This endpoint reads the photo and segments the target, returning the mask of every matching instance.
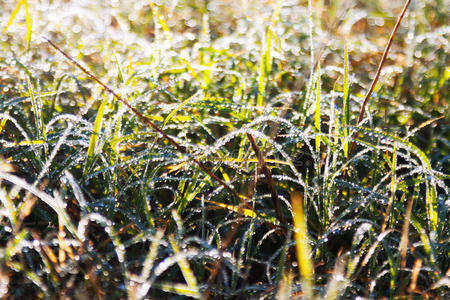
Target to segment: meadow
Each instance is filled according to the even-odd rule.
[[[79,0],[5,0],[0,2],[0,255],[0,298],[5,299],[359,299],[444,299],[450,296],[450,196],[449,38],[449,0],[317,0],[166,0],[99,1]]]

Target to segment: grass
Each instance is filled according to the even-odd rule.
[[[71,1],[16,1],[0,3],[0,166],[0,296],[7,299],[71,297],[77,299],[121,299],[200,298],[204,299],[277,298],[446,298],[450,292],[449,237],[449,121],[448,12],[444,1],[414,1],[398,23],[405,1],[125,1],[106,3]]]

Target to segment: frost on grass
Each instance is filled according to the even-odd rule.
[[[308,293],[317,297],[443,297],[448,291],[447,273],[449,168],[448,161],[448,70],[447,15],[441,1],[414,2],[401,26],[361,123],[356,124],[360,107],[403,1],[352,2],[324,1],[211,1],[116,1],[101,3],[85,1],[1,1],[0,84],[0,296],[10,298],[47,298],[55,295],[97,298],[197,297],[224,298],[299,296],[306,290],[305,282],[299,274],[291,194],[302,193],[308,237],[301,240],[312,248],[301,263],[315,266]],[[46,36],[83,65],[165,132],[180,148],[142,122],[139,117],[52,49],[39,35]],[[280,221],[275,208],[278,203],[286,222]],[[409,200],[413,204],[410,217],[406,212]],[[270,176],[263,172],[263,163],[270,168]],[[254,138],[259,157],[248,137]]]

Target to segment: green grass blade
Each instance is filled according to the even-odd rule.
[[[349,92],[350,88],[349,79],[349,72],[348,53],[347,44],[345,41],[344,68],[344,93],[343,97],[344,105],[344,114],[343,118],[344,134],[344,154],[347,159],[349,155],[349,143],[348,139],[350,131],[349,127],[350,125],[350,106],[349,99],[350,97]]]
[[[9,243],[4,251],[1,255],[1,259],[7,261],[10,259],[22,250],[20,246],[20,245],[24,239],[25,240],[29,233],[27,230],[21,230],[20,232],[15,234],[14,238],[11,243]]]
[[[93,132],[92,132],[88,149],[87,158],[84,170],[84,175],[86,175],[91,164],[93,160],[95,153],[96,147],[101,129],[103,118],[105,108],[108,102],[108,100],[106,96],[104,96],[104,98],[98,110],[94,124]]]
[[[266,64],[267,54],[267,48],[265,51],[263,47],[263,53],[261,56],[261,62],[259,74],[258,85],[258,90],[257,101],[256,103],[258,107],[264,106],[263,105],[263,99],[266,81],[267,80],[266,67],[265,69]],[[263,45],[267,46],[268,31],[266,31],[266,32]]]
[[[35,97],[35,93],[33,89],[32,84],[29,77],[27,77],[27,86],[32,106],[35,119],[36,133],[37,137],[42,137],[45,135],[45,131],[43,127],[43,122],[41,112],[42,112],[39,104],[38,101],[37,97]]]
[[[388,203],[386,210],[384,221],[381,228],[381,230],[383,233],[388,225],[391,212],[391,210],[395,196],[396,189],[397,183],[396,177],[397,159],[397,149],[395,141],[393,151],[392,160],[387,162],[390,166],[391,170],[391,191]]]
[[[431,242],[425,230],[422,226],[417,218],[413,216],[411,216],[411,223],[415,229],[416,229],[420,236],[421,241],[422,241],[425,252],[430,260],[430,263],[434,265],[436,262],[435,255],[432,246]]]
[[[118,105],[117,112],[116,120],[115,118],[114,139],[110,143],[113,150],[117,155],[116,156],[113,160],[114,163],[117,158],[120,159],[120,155],[118,147],[119,143],[115,141],[119,140],[121,133],[122,116],[123,112],[122,111],[123,103],[119,101]],[[128,82],[125,78],[125,77],[122,66],[120,63],[118,58],[115,52],[113,54],[118,70],[118,75],[119,79],[122,84],[128,84]]]
[[[39,274],[39,275],[34,272],[27,270],[27,268],[21,263],[14,261],[9,261],[8,264],[9,267],[17,272],[23,272],[28,279],[37,287],[44,292],[45,295],[47,299],[50,298],[50,293],[48,290],[46,283],[41,279],[42,275],[43,274]]]
[[[289,240],[286,240],[286,242],[283,246],[281,253],[280,251],[280,256],[278,264],[277,273],[275,278],[275,282],[281,284],[281,281],[283,281],[287,278],[282,278],[285,277],[287,275],[285,271],[287,254],[288,253],[287,249],[288,249]]]
[[[276,7],[271,19],[271,23],[267,29],[264,36],[262,53],[260,61],[261,61],[259,73],[258,86],[257,102],[256,103],[258,107],[263,106],[264,102],[264,93],[266,84],[271,71],[272,59],[272,53],[271,55],[272,48],[273,30],[278,20],[279,16],[279,9],[281,5],[281,0],[279,0]]]
[[[196,194],[195,191],[199,191],[196,188],[198,180],[200,174],[200,170],[196,169],[198,170],[195,170],[190,182],[189,183],[184,194],[183,192],[178,194],[177,201],[179,204],[177,211],[180,215],[182,213],[189,203],[194,198]]]

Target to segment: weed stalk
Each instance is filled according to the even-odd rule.
[[[358,120],[356,124],[357,128],[359,126],[364,116],[365,110],[375,86],[380,76],[383,66],[391,47],[393,40],[400,25],[409,6],[412,0],[407,0],[398,18],[394,28],[391,34],[382,56],[375,76],[371,84],[369,89],[366,94],[359,114]],[[349,156],[351,157],[353,152],[356,145],[355,140],[357,136],[358,132],[355,132],[351,146],[350,152]]]

